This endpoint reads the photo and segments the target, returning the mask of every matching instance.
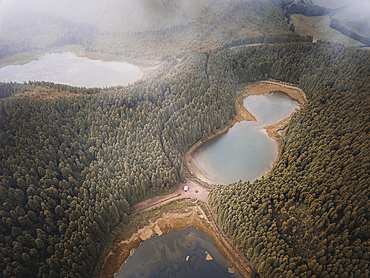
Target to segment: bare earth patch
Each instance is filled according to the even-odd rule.
[[[219,233],[217,227],[213,221],[209,211],[203,202],[196,202],[194,206],[187,206],[177,209],[171,209],[167,211],[154,212],[148,220],[148,224],[138,230],[129,236],[125,236],[124,231],[115,238],[112,249],[105,259],[100,275],[100,277],[114,277],[114,274],[119,272],[121,267],[132,254],[134,250],[138,248],[145,240],[155,235],[160,235],[168,233],[170,229],[175,231],[182,230],[190,226],[194,226],[198,228],[211,238],[216,245],[218,249],[238,270],[244,277],[248,277],[250,269],[242,260],[237,253],[233,250],[229,244]],[[209,254],[205,254],[208,260],[214,259]]]
[[[209,192],[204,188],[195,183],[187,178],[186,182],[181,182],[178,188],[172,193],[168,195],[159,196],[149,199],[137,204],[133,207],[133,211],[140,212],[148,210],[156,206],[165,204],[173,201],[178,199],[189,198],[199,199],[206,202],[207,198]],[[188,191],[186,192],[183,190],[184,186],[188,186]]]

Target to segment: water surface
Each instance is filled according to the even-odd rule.
[[[145,277],[158,278],[176,277],[209,278],[242,277],[238,271],[233,266],[222,254],[211,239],[200,230],[192,225],[184,230],[175,232],[171,230],[168,234],[159,237],[155,236],[143,243],[126,262],[115,276],[115,278],[132,278],[136,277],[145,278]],[[229,273],[229,269],[235,271],[235,273]]]
[[[277,158],[278,145],[273,139],[268,136],[266,130],[261,128],[278,122],[286,118],[299,107],[297,102],[293,101],[286,95],[282,93],[273,93],[275,94],[253,95],[244,99],[244,106],[257,118],[257,122],[244,121],[236,124],[226,133],[219,136],[197,149],[194,153],[194,162],[206,177],[217,183],[226,184],[239,181],[252,181],[262,176],[271,169],[272,164]]]
[[[14,82],[45,81],[75,86],[91,88],[92,87],[107,87],[120,85],[124,86],[137,80],[141,77],[142,73],[140,68],[124,62],[109,62],[98,60],[91,60],[85,57],[79,57],[70,52],[64,52],[62,53],[50,53],[42,56],[38,59],[23,65],[11,65],[0,68],[0,81],[7,82],[13,81]]]

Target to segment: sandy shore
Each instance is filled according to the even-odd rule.
[[[215,185],[220,183],[215,179],[211,180],[211,179],[207,177],[209,176],[205,169],[194,159],[193,152],[189,154],[188,165],[189,169],[193,172],[191,173],[194,174],[202,181],[212,185]]]
[[[280,82],[275,80],[268,80],[257,82],[246,86],[240,90],[244,97],[244,98],[251,95],[259,95],[263,94],[276,93],[278,92],[283,93],[293,100],[298,102],[300,107],[301,107],[308,101],[303,91],[299,88],[292,84],[284,82]]]
[[[212,179],[206,176],[206,174],[202,168],[199,163],[197,163],[194,157],[194,152],[200,147],[207,142],[222,134],[227,132],[233,125],[233,124],[217,132],[206,140],[204,141],[199,141],[190,148],[187,151],[184,156],[184,160],[183,162],[184,166],[188,169],[188,171],[191,175],[191,179],[197,182],[199,182],[200,181],[209,185],[215,185],[220,183],[215,179]]]
[[[195,143],[192,147],[188,149],[184,156],[184,164],[191,173],[193,175],[198,179],[206,183],[213,185],[221,183],[218,180],[207,177],[199,162],[195,162],[194,153],[199,147],[220,135],[227,132],[231,128],[238,122],[245,121],[256,121],[257,119],[244,107],[243,102],[244,98],[248,96],[244,94],[239,95],[235,102],[236,111],[236,115],[233,121],[227,126],[209,137],[204,141],[201,140]]]
[[[211,238],[216,245],[218,249],[238,270],[243,277],[248,277],[250,269],[222,236],[218,231],[206,206],[202,201],[194,201],[194,206],[173,207],[166,211],[158,209],[152,212],[145,226],[138,228],[135,232],[128,236],[122,233],[117,236],[114,241],[113,247],[105,259],[100,275],[100,277],[114,277],[114,274],[118,272],[123,264],[131,255],[133,250],[138,248],[143,242],[156,234],[160,236],[169,232],[170,229],[175,231],[182,230],[190,226],[194,226],[198,228]]]
[[[245,108],[242,101],[247,97],[253,95],[259,95],[273,93],[283,93],[293,100],[298,102],[300,108],[302,108],[307,101],[307,99],[303,91],[299,88],[291,84],[274,80],[266,80],[243,86],[239,86],[240,95],[238,97],[235,103],[236,111],[236,115],[231,124],[208,138],[204,141],[199,141],[188,150],[185,155],[184,160],[185,165],[191,173],[196,175],[198,179],[209,184],[219,184],[220,182],[206,174],[202,168],[202,164],[194,159],[194,152],[204,144],[218,136],[228,131],[235,123],[243,121],[257,121],[256,117]],[[291,117],[296,112],[294,112],[288,117],[279,122],[269,126],[263,127],[266,131],[268,135],[276,141],[278,145],[278,156],[271,168],[272,169],[280,156],[284,145],[283,139]]]

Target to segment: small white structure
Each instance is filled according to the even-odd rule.
[[[184,187],[184,191],[187,192],[188,192],[189,188],[187,185],[185,186]]]

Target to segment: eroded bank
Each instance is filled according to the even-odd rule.
[[[150,212],[145,222],[138,225],[130,235],[122,231],[114,240],[113,247],[105,259],[103,266],[101,270],[100,277],[112,277],[119,271],[121,267],[130,256],[134,250],[138,248],[146,240],[155,235],[160,236],[167,233],[171,230],[175,231],[182,230],[190,226],[195,226],[208,236],[215,243],[217,248],[238,270],[243,277],[248,277],[250,269],[222,236],[219,232],[214,222],[206,205],[201,201],[193,199],[186,199],[177,201],[164,207],[160,207]]]

